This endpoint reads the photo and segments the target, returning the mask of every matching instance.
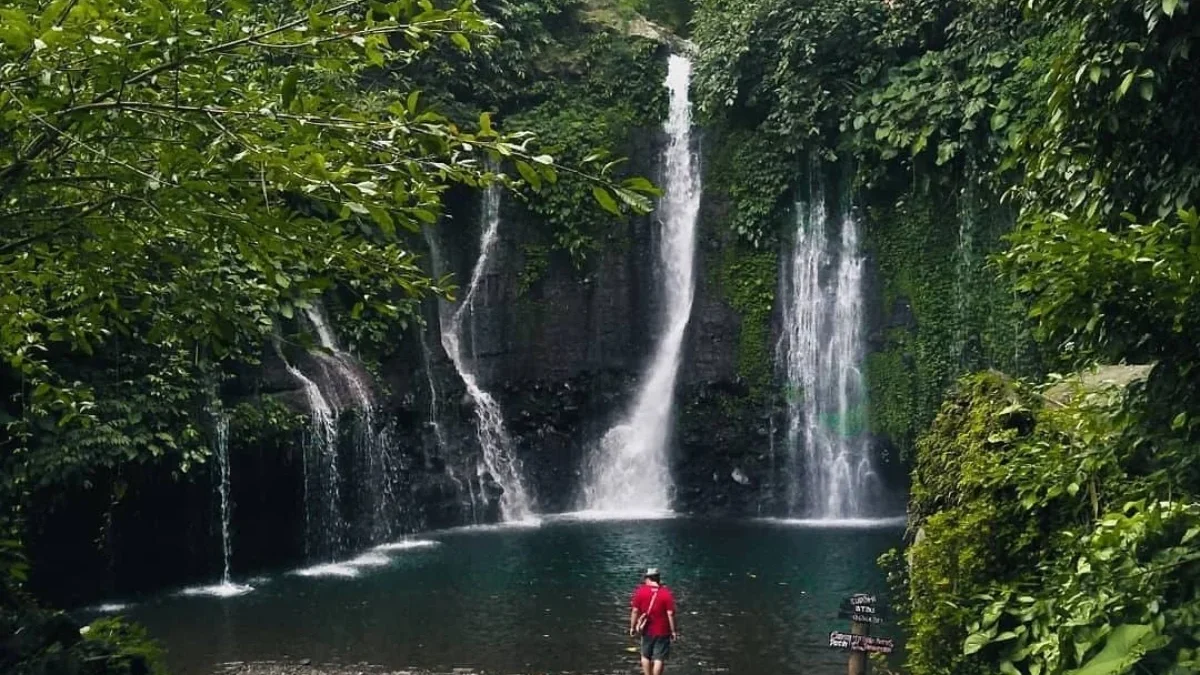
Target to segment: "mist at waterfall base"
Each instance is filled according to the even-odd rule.
[[[845,673],[845,654],[827,648],[828,631],[848,628],[836,612],[843,595],[885,587],[874,560],[899,542],[901,530],[800,527],[776,522],[669,519],[635,522],[553,520],[535,528],[478,528],[421,535],[438,543],[375,551],[325,576],[282,575],[256,581],[255,593],[227,599],[170,595],[128,609],[129,617],[145,624],[167,647],[169,664],[177,675],[208,675],[219,662],[267,660],[432,669],[445,673],[456,667],[492,673],[625,673],[637,665],[626,636],[628,596],[644,566],[659,565],[679,600],[681,640],[672,654],[671,673],[702,673],[826,675]]]
[[[659,251],[665,313],[661,336],[632,408],[601,440],[585,486],[585,507],[592,512],[618,514],[668,512],[672,485],[667,456],[675,388],[685,335],[693,306],[695,234],[701,195],[700,171],[692,144],[690,95],[691,63],[685,56],[670,56],[666,86],[670,92],[670,110],[666,128],[668,143],[663,155],[664,195],[658,210],[658,219],[662,224]]]

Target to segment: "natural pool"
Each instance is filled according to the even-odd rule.
[[[420,541],[369,552],[350,564],[333,565],[256,580],[253,592],[226,598],[170,594],[129,608],[128,616],[145,624],[169,649],[169,665],[177,675],[208,675],[216,664],[233,661],[281,660],[341,664],[367,663],[388,668],[470,669],[496,673],[573,673],[628,672],[634,662],[625,633],[628,597],[643,567],[657,565],[679,599],[681,638],[669,672],[821,675],[846,672],[846,655],[827,648],[828,631],[848,627],[836,614],[840,599],[853,592],[885,590],[874,560],[901,539],[899,523],[822,524],[774,521],[722,521],[683,519],[599,521],[567,516],[544,520],[540,526],[467,529],[421,535]]]

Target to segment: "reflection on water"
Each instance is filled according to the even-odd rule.
[[[623,522],[549,521],[540,528],[448,532],[434,535],[442,545],[383,547],[353,567],[355,576],[280,576],[242,596],[229,598],[167,596],[131,609],[130,617],[143,622],[168,646],[171,669],[180,675],[208,674],[214,664],[229,661],[303,659],[341,664],[366,663],[395,668],[478,668],[501,673],[626,671],[633,662],[626,635],[628,597],[641,569],[656,564],[679,599],[681,641],[672,662],[672,673],[793,674],[821,675],[846,672],[845,655],[825,648],[829,630],[848,628],[836,615],[839,598],[852,592],[885,590],[874,559],[900,539],[897,528],[842,529],[806,527],[791,523],[680,520]]]

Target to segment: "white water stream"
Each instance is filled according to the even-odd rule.
[[[316,302],[306,309],[305,313],[317,336],[322,349],[313,353],[322,372],[323,390],[334,392],[337,412],[352,407],[358,417],[354,450],[360,475],[355,482],[363,492],[359,496],[365,512],[369,513],[370,521],[366,524],[371,542],[390,540],[395,534],[401,514],[396,496],[399,474],[398,459],[394,458],[390,430],[378,422],[371,378],[355,358],[341,349],[322,305]]]
[[[479,384],[473,361],[465,358],[462,352],[462,337],[465,320],[472,316],[474,303],[481,281],[486,273],[497,243],[500,220],[500,195],[498,187],[490,187],[484,193],[482,203],[482,229],[479,254],[465,295],[449,320],[443,323],[441,335],[443,347],[463,381],[474,406],[476,418],[476,433],[481,449],[481,455],[477,470],[481,480],[487,473],[503,490],[500,500],[501,518],[506,521],[527,520],[533,516],[533,508],[530,497],[524,485],[521,468],[504,425],[503,414],[498,402]]]
[[[670,139],[663,155],[665,192],[657,213],[662,224],[660,247],[660,268],[664,297],[665,322],[654,355],[634,404],[622,420],[602,437],[584,492],[587,510],[615,515],[668,511],[673,484],[668,464],[674,393],[685,334],[693,304],[695,231],[701,196],[700,168],[692,146],[690,86],[691,62],[685,56],[671,55],[666,84],[670,92],[670,114],[665,128]]]
[[[813,162],[808,202],[797,205],[797,227],[790,260],[781,274],[784,328],[779,347],[788,384],[788,421],[787,438],[793,475],[789,497],[789,512],[819,519],[861,518],[870,514],[878,483],[865,430],[867,400],[862,369],[863,355],[863,282],[864,260],[860,251],[859,224],[847,199],[836,204],[836,218],[831,224],[820,164]]]

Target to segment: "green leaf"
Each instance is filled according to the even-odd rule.
[[[1176,10],[1180,0],[1162,0],[1162,11],[1168,16],[1173,16]]]
[[[1175,416],[1172,421],[1171,426],[1172,431],[1176,431],[1180,429],[1185,425],[1188,416],[1186,412],[1181,412]]]
[[[620,209],[617,203],[608,190],[600,186],[593,186],[592,193],[595,199],[605,210],[615,215],[621,215]]]
[[[1131,667],[1138,663],[1145,654],[1166,644],[1167,638],[1157,633],[1151,624],[1123,624],[1113,629],[1106,639],[1103,649],[1093,657],[1079,669],[1069,671],[1064,675],[1120,675],[1128,672]]]
[[[408,94],[406,104],[407,110],[411,116],[416,114],[420,91],[413,91]]]
[[[1131,71],[1126,74],[1119,86],[1115,97],[1119,100],[1123,98],[1131,87],[1135,77],[1135,73]]]
[[[462,33],[453,33],[451,36],[451,40],[458,48],[464,52],[471,52],[471,45],[467,38]]]
[[[977,632],[968,636],[964,642],[963,655],[969,655],[977,653],[990,642],[990,638],[987,633]]]
[[[541,176],[527,163],[521,160],[516,160],[515,164],[522,178],[530,185],[533,190],[538,191],[541,189]]]
[[[656,194],[660,192],[656,186],[652,182],[645,178],[640,176],[635,176],[623,181],[622,186],[629,189],[648,193],[652,194]]]
[[[299,77],[299,68],[292,68],[286,75],[281,89],[282,105],[284,109],[289,109],[292,102],[296,94]]]

